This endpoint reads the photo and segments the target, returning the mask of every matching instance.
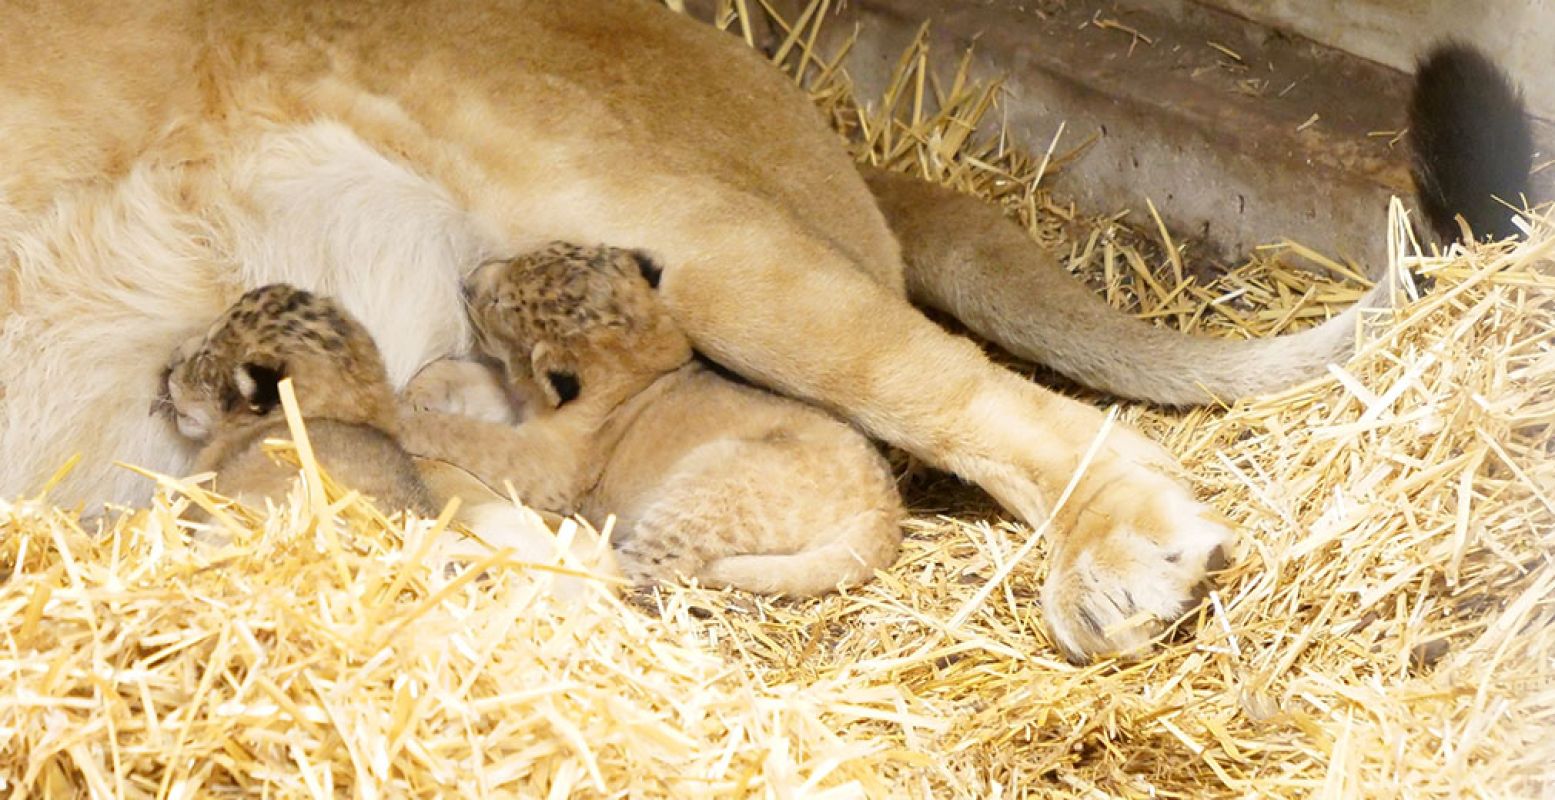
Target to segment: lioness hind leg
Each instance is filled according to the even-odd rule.
[[[797,230],[753,236],[747,231],[721,238],[721,261],[691,259],[666,272],[661,289],[674,314],[702,352],[761,383],[831,408],[880,438],[979,485],[1034,527],[1042,525],[1104,423],[1096,409],[1044,390],[991,363],[971,341],[948,334],[825,245]],[[1043,609],[1055,641],[1072,659],[1139,652],[1164,626],[1190,608],[1213,556],[1232,536],[1173,474],[1175,461],[1151,441],[1119,425],[1098,450],[1051,534],[1055,542]]]

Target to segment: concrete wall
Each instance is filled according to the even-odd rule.
[[[837,19],[822,29],[821,52],[832,52],[857,28],[858,38],[845,64],[864,98],[877,97],[923,22],[930,21],[932,71],[942,77],[954,74],[969,47],[973,80],[1005,79],[1002,116],[1015,140],[1038,152],[1065,121],[1065,147],[1095,136],[1086,154],[1053,177],[1052,188],[1089,211],[1131,210],[1133,222],[1149,226],[1145,201],[1152,201],[1175,238],[1193,242],[1197,255],[1235,264],[1250,247],[1288,237],[1328,254],[1375,266],[1385,257],[1384,227],[1389,197],[1411,197],[1406,149],[1380,133],[1401,129],[1413,60],[1431,43],[1449,33],[1485,48],[1512,71],[1539,115],[1555,120],[1555,65],[1555,0],[845,0],[834,3]],[[681,0],[687,9],[708,19],[732,0]],[[1535,198],[1554,198],[1555,168],[1536,178]],[[1142,47],[1120,29],[1093,24],[1102,17],[1146,35],[1152,44]],[[1535,123],[1535,140],[1555,152],[1555,125]],[[792,19],[809,0],[767,0]],[[1215,43],[1232,49],[1248,60],[1244,69],[1230,64]],[[776,29],[752,30],[756,42],[771,42]]]
[[[1448,36],[1470,42],[1493,54],[1521,85],[1533,114],[1555,121],[1555,0],[1196,0],[1202,4],[1224,9],[1256,21],[1295,32],[1320,43],[1409,72],[1417,54],[1432,42]]]
[[[879,97],[906,47],[928,19],[931,67],[942,78],[953,74],[970,46],[972,80],[1005,79],[1001,115],[1014,141],[1040,153],[1062,121],[1066,126],[1060,152],[1089,139],[1087,152],[1052,178],[1049,186],[1093,213],[1129,209],[1132,223],[1153,229],[1146,202],[1152,202],[1177,241],[1193,241],[1197,255],[1234,264],[1252,247],[1288,237],[1325,253],[1375,266],[1386,256],[1385,224],[1389,197],[1410,195],[1406,152],[1375,131],[1397,131],[1402,125],[1408,77],[1390,67],[1293,36],[1273,36],[1264,24],[1189,0],[1072,0],[1039,6],[1035,0],[849,0],[823,35],[843,39],[858,26],[859,35],[845,65],[864,98]],[[1258,70],[1225,69],[1225,56],[1207,41],[1239,50]],[[1152,44],[1138,46],[1128,34],[1092,22],[1102,17],[1149,37]],[[1260,83],[1250,90],[1242,81],[1251,75]]]

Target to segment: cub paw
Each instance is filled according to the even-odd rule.
[[[501,380],[494,370],[480,363],[453,359],[442,359],[428,364],[415,375],[399,396],[405,409],[417,412],[436,412],[458,415],[496,423],[512,424],[518,421],[513,402]]]
[[[1081,663],[1104,657],[1138,658],[1147,651],[1152,640],[1199,602],[1208,583],[1208,573],[1222,569],[1234,532],[1206,506],[1196,501],[1184,486],[1151,468],[1133,468],[1125,476],[1101,483],[1098,492],[1075,513],[1072,526],[1054,554],[1042,593],[1044,614],[1056,644],[1072,662]]]
[[[579,602],[591,592],[588,584],[618,578],[620,573],[610,548],[593,531],[571,522],[564,522],[560,531],[552,531],[541,515],[530,509],[500,501],[479,504],[463,512],[459,519],[475,536],[467,537],[446,529],[433,547],[433,556],[446,574],[454,573],[501,550],[510,550],[514,560],[542,567],[529,572],[536,580],[543,580],[552,595],[566,602]],[[571,573],[584,572],[589,578]]]

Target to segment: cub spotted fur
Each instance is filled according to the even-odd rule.
[[[598,524],[614,513],[613,545],[624,576],[639,582],[694,577],[706,585],[794,595],[814,595],[866,580],[894,561],[900,540],[901,503],[886,462],[862,434],[817,409],[725,378],[695,358],[689,340],[662,307],[649,281],[658,274],[642,256],[616,248],[555,243],[536,252],[482,266],[468,277],[464,289],[479,349],[500,363],[511,387],[535,412],[517,429],[436,413],[417,414],[406,425],[406,446],[417,453],[449,458],[496,485],[511,481],[522,498],[551,510],[581,514]]]
[[[205,333],[192,337],[177,349],[165,370],[160,408],[174,419],[181,433],[204,444],[195,466],[198,471],[215,471],[215,489],[249,505],[284,496],[297,472],[276,463],[260,447],[266,438],[290,436],[281,412],[278,384],[291,377],[315,453],[322,467],[338,480],[380,501],[386,509],[411,509],[425,516],[437,510],[410,456],[397,444],[398,406],[377,348],[365,328],[332,300],[283,284],[270,284],[248,292],[224,312]]]

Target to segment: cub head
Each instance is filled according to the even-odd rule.
[[[205,333],[190,338],[175,350],[164,371],[158,409],[173,418],[182,434],[202,442],[233,428],[281,417],[279,382],[291,377],[303,415],[364,423],[391,430],[396,418],[394,399],[380,355],[366,329],[332,300],[283,284],[271,284],[248,292],[222,314]]]
[[[641,252],[603,246],[587,247],[559,242],[509,260],[487,262],[471,273],[464,283],[464,294],[479,349],[502,364],[510,383],[531,403],[554,410],[582,396],[607,395],[623,399],[693,359],[690,341],[672,320],[656,294],[659,268]]]

